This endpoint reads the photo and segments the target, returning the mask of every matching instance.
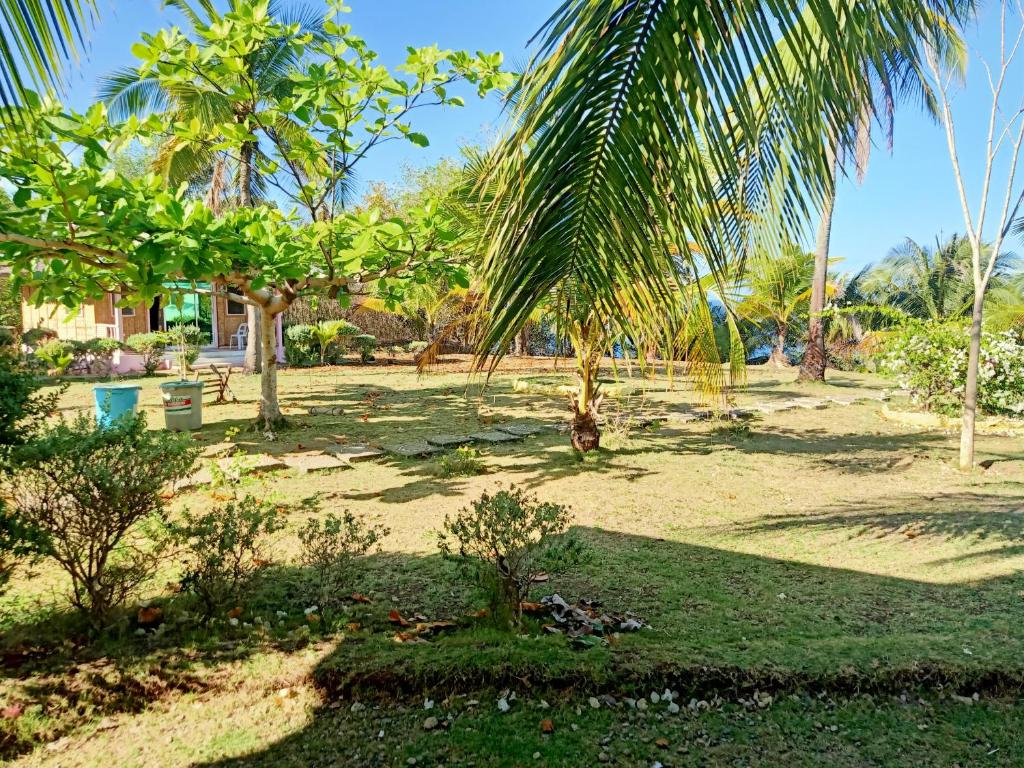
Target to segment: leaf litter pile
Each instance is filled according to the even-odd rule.
[[[608,639],[624,632],[634,632],[651,626],[631,611],[616,613],[604,609],[599,601],[583,598],[574,603],[570,603],[556,593],[542,597],[539,602],[525,602],[521,604],[522,612],[540,621],[544,632],[550,634],[561,634],[568,638],[572,646],[581,649],[607,644]],[[466,623],[449,620],[431,620],[421,614],[406,616],[396,609],[392,609],[388,616],[389,623],[398,629],[393,638],[396,643],[422,644],[443,633],[457,629]],[[471,620],[483,618],[489,614],[484,608],[464,618]]]

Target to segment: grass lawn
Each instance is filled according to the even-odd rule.
[[[0,702],[21,707],[20,716],[1,720],[4,755],[24,765],[426,765],[458,763],[479,765],[823,765],[1020,765],[1024,634],[1024,446],[1019,436],[979,436],[979,460],[993,459],[989,468],[966,476],[955,470],[958,436],[883,420],[877,399],[758,415],[743,424],[679,419],[694,406],[684,384],[630,379],[608,406],[603,450],[580,461],[557,430],[483,450],[486,473],[445,479],[437,458],[376,460],[315,476],[287,470],[245,480],[251,487],[286,502],[318,496],[324,508],[387,524],[393,531],[352,587],[373,601],[353,606],[344,632],[326,635],[305,625],[294,527],[276,542],[275,563],[239,626],[175,624],[176,603],[155,584],[151,597],[165,603],[170,630],[138,638],[130,626],[99,643],[61,642],[60,631],[72,625],[60,604],[61,578],[44,564],[20,575],[0,604],[4,657]],[[213,451],[283,455],[315,452],[337,442],[387,447],[432,435],[480,432],[507,421],[556,422],[566,410],[550,360],[514,362],[484,388],[468,386],[464,363],[455,362],[421,378],[407,365],[283,371],[279,380],[289,426],[272,438],[249,430],[259,382],[239,376],[231,381],[240,402],[205,408],[206,427],[194,437]],[[486,491],[513,484],[570,507],[583,561],[537,586],[536,593],[597,600],[613,612],[633,611],[651,626],[603,646],[580,651],[533,626],[522,636],[503,636],[468,617],[480,600],[438,554],[434,536],[446,517]],[[886,383],[864,375],[834,373],[828,386],[796,386],[794,373],[754,369],[734,398],[737,408],[801,397],[876,395]],[[460,629],[422,644],[396,643],[390,612],[461,621]],[[210,507],[223,489],[201,488],[177,494],[171,509]],[[669,712],[664,701],[637,710],[625,700],[675,689],[682,711]],[[154,427],[162,425],[157,380],[144,379],[142,401]],[[90,385],[75,382],[62,401],[69,412],[91,406]],[[344,413],[311,417],[309,406],[340,406]],[[517,695],[505,715],[496,706],[505,688]],[[643,428],[634,418],[673,417]]]

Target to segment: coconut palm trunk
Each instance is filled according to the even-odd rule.
[[[246,306],[246,321],[249,332],[246,337],[246,344],[243,367],[246,374],[260,373],[260,358],[262,321],[260,308],[250,304]],[[252,184],[252,169],[255,147],[250,143],[246,143],[241,148],[239,162],[238,182],[239,190],[239,206],[244,207],[253,207]]]
[[[600,448],[600,431],[597,419],[603,397],[600,393],[599,370],[605,347],[605,338],[604,327],[595,320],[590,318],[580,326],[576,335],[572,340],[576,355],[577,371],[577,390],[569,398],[572,415],[571,424],[571,443],[576,452],[585,453]]]
[[[827,367],[823,312],[825,307],[831,232],[836,194],[835,188],[837,167],[834,146],[828,145],[828,158],[832,173],[832,184],[828,186],[823,200],[820,220],[817,233],[809,311],[808,340],[797,381],[824,381]]]
[[[779,323],[776,331],[774,345],[768,360],[768,365],[778,368],[787,368],[791,367],[788,357],[785,351],[785,346],[788,330],[788,326],[784,323]]]

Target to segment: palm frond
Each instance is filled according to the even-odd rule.
[[[43,91],[61,86],[63,82],[63,64],[70,59],[76,58],[84,45],[86,29],[94,21],[96,10],[95,0],[0,0],[0,105],[5,109],[23,101],[29,83],[37,90]]]
[[[832,180],[822,137],[833,136],[852,151],[856,138],[848,128],[858,123],[871,77],[894,78],[917,60],[917,41],[933,25],[932,15],[949,16],[957,3],[878,0],[798,4],[784,2],[657,0],[565,0],[537,36],[538,52],[515,89],[509,130],[489,175],[497,203],[489,211],[483,271],[492,312],[479,349],[502,348],[538,302],[567,277],[589,284],[601,311],[608,317],[631,313],[654,325],[679,295],[674,288],[699,271],[688,245],[695,242],[707,271],[723,282],[753,248],[778,248],[785,234],[796,234]]]

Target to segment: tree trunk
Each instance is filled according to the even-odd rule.
[[[600,431],[596,419],[596,414],[589,407],[581,413],[578,408],[574,409],[573,418],[571,425],[571,444],[576,451],[583,453],[598,449],[600,442]]]
[[[797,381],[825,381],[827,362],[824,335],[824,322],[822,315],[825,306],[830,239],[836,191],[835,189],[837,172],[834,148],[830,144],[827,150],[832,172],[832,185],[826,192],[822,205],[821,216],[817,233],[816,246],[809,312],[808,340]]]
[[[244,359],[244,372],[248,374],[255,374],[261,371],[260,358],[260,318],[261,310],[257,307],[246,304],[246,322],[248,326],[249,332],[246,338],[246,343]]]
[[[959,462],[961,470],[968,471],[974,467],[975,437],[975,428],[977,404],[980,352],[985,286],[981,286],[980,290],[976,287],[970,331],[969,354],[962,423]]]
[[[264,428],[269,430],[278,426],[283,422],[278,398],[277,381],[277,365],[275,323],[276,316],[261,307],[258,312],[260,323],[260,337],[262,352],[261,394],[259,413],[259,420]]]
[[[790,368],[790,363],[785,351],[785,344],[787,332],[787,326],[780,323],[776,336],[775,344],[768,360],[768,365],[777,368]]]
[[[246,313],[246,321],[249,332],[246,338],[246,344],[243,367],[246,374],[254,374],[260,372],[260,312],[257,307],[247,306]],[[249,208],[253,207],[252,188],[252,166],[255,147],[250,143],[244,143],[240,148],[238,182],[239,206]]]

